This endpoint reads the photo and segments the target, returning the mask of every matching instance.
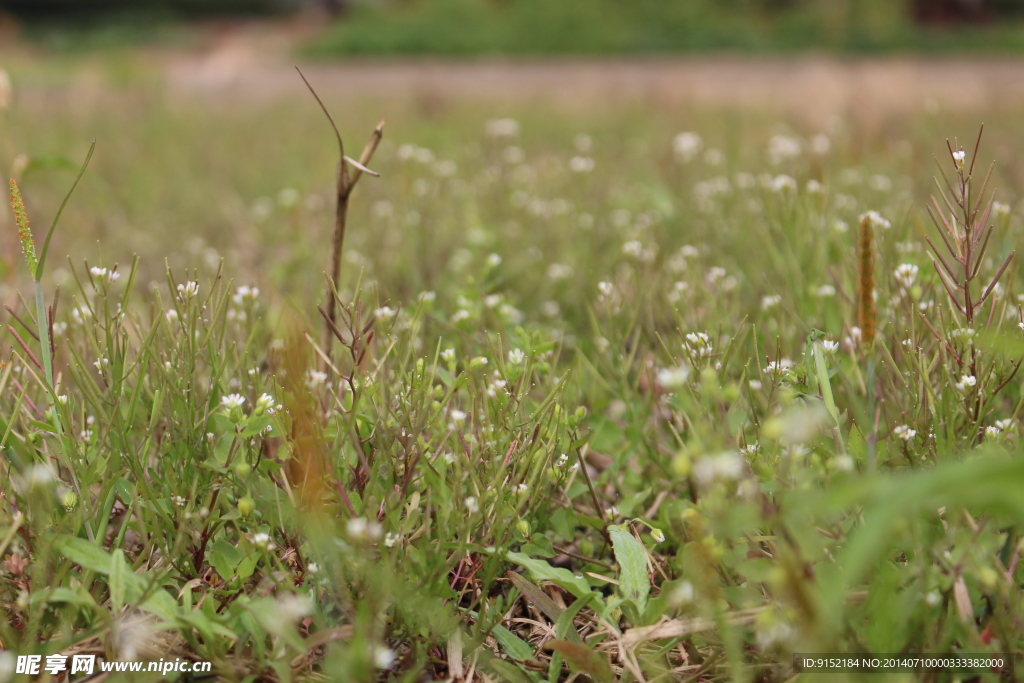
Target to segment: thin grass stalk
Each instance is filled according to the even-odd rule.
[[[336,323],[335,312],[336,306],[334,289],[340,276],[342,254],[347,225],[348,202],[352,191],[363,173],[378,177],[379,174],[367,168],[383,136],[384,119],[378,124],[364,148],[358,160],[346,156],[343,139],[333,118],[315,90],[298,67],[297,71],[330,123],[338,145],[339,157],[336,185],[336,200],[334,229],[332,234],[331,251],[327,282],[325,289],[323,304],[327,313],[321,336],[321,349],[324,355],[324,365],[329,367],[334,334],[329,323]],[[353,167],[350,173],[348,166]]]

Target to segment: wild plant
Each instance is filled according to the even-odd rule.
[[[993,401],[1015,376],[1024,358],[1009,362],[992,348],[992,336],[1000,330],[1006,317],[1007,305],[1000,283],[1016,253],[1012,249],[996,269],[983,273],[989,262],[986,257],[995,226],[990,220],[995,199],[993,193],[986,196],[993,166],[988,171],[977,188],[975,167],[984,127],[981,127],[969,163],[966,151],[955,141],[946,143],[954,178],[951,183],[944,166],[936,160],[943,182],[936,181],[941,202],[931,195],[928,213],[941,238],[945,253],[938,248],[930,236],[924,236],[931,249],[933,266],[946,293],[952,312],[951,329],[939,331],[923,312],[918,315],[941,343],[946,353],[949,380],[963,396],[967,422],[973,426],[974,438],[979,442],[984,436],[984,421],[993,408]]]

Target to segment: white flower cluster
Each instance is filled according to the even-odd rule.
[[[876,210],[870,210],[860,216],[858,221],[862,222],[867,221],[871,227],[887,229],[891,229],[891,222],[883,217]]]
[[[177,290],[180,296],[185,299],[193,298],[197,296],[199,291],[199,286],[197,282],[193,281],[189,281],[186,283],[177,285]]]
[[[248,301],[256,299],[261,291],[257,287],[253,287],[242,285],[237,288],[235,293],[232,297],[232,302],[237,306],[242,306]]]
[[[975,376],[966,374],[961,377],[961,380],[954,385],[957,390],[961,392],[965,392],[977,384],[977,380]]]
[[[905,442],[910,442],[917,434],[916,430],[912,429],[907,425],[901,425],[894,428],[893,432],[896,437],[903,440]]]
[[[741,478],[744,472],[745,460],[738,453],[728,452],[712,456],[706,456],[699,459],[694,463],[692,472],[695,480],[700,486],[707,486],[717,481],[728,482]]]
[[[676,157],[683,163],[688,163],[697,157],[703,148],[703,141],[700,135],[694,132],[682,132],[675,136],[673,143],[673,151]]]
[[[700,332],[696,333],[687,333],[682,347],[694,358],[703,358],[709,356],[713,350],[713,345],[710,340],[709,335],[705,332]]]
[[[894,270],[894,275],[900,286],[904,289],[908,289],[915,283],[919,270],[918,266],[910,263],[903,263]]]
[[[116,270],[109,270],[105,268],[95,266],[90,268],[90,272],[91,276],[101,281],[101,282],[112,283],[119,279],[120,275]]]

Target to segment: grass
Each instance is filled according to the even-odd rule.
[[[95,137],[96,151],[56,230],[39,284],[44,303],[37,308],[11,214],[2,218],[5,315],[0,376],[0,596],[8,617],[0,626],[0,670],[7,676],[15,655],[96,654],[102,659],[203,660],[224,680],[624,680],[787,680],[794,675],[792,653],[1022,653],[1021,379],[1010,376],[1022,353],[1016,259],[1000,273],[1022,227],[1017,204],[1024,131],[1013,111],[991,111],[972,184],[944,145],[959,134],[970,158],[977,122],[924,111],[871,128],[849,119],[823,132],[771,111],[660,112],[623,106],[567,113],[534,105],[497,112],[484,104],[326,101],[350,147],[386,113],[388,131],[352,198],[337,300],[335,353],[322,373],[320,295],[332,227],[335,150],[320,111],[308,97],[260,107],[172,102],[142,81],[130,87],[103,86],[62,109],[60,87],[25,92],[3,116],[0,168],[17,179],[38,242]],[[928,238],[947,262],[967,261],[972,303],[991,292],[968,326],[956,268],[941,276],[930,262]],[[996,207],[985,218],[973,211],[984,191],[957,207],[962,187],[976,187],[992,156]],[[924,207],[935,193],[940,224],[951,219],[939,189],[967,223],[942,239]],[[961,251],[991,224],[985,258]],[[868,293],[874,306],[874,342],[866,331]]]
[[[924,27],[912,21],[909,3],[866,0],[825,3],[798,0],[794,2],[734,2],[637,0],[626,4],[612,0],[562,0],[556,4],[537,0],[431,0],[423,1],[354,3],[350,15],[313,40],[306,49],[307,55],[325,57],[356,55],[600,55],[698,53],[721,51],[762,53],[816,50],[846,54],[907,52],[940,53],[954,51],[1016,54],[1024,44],[1024,27],[1016,14],[1000,15],[990,23]]]

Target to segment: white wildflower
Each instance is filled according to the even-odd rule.
[[[961,377],[960,381],[955,384],[956,389],[961,392],[965,392],[970,388],[976,386],[977,380],[975,376],[966,374]]]
[[[265,550],[272,550],[275,546],[268,533],[259,532],[253,535],[252,541],[254,545]]]
[[[918,266],[910,263],[904,263],[897,267],[894,273],[897,282],[905,289],[909,289],[914,283],[918,274],[919,270]]]
[[[643,246],[640,241],[634,240],[625,243],[622,248],[623,253],[630,256],[639,257],[643,251]]]
[[[699,154],[703,147],[703,141],[700,135],[694,132],[682,132],[675,136],[673,143],[673,151],[676,157],[682,162],[687,163],[693,160]]]
[[[470,496],[465,499],[464,504],[467,511],[471,514],[476,514],[479,510],[479,505],[478,501],[476,497]]]
[[[675,367],[659,369],[657,372],[657,379],[659,384],[666,389],[674,389],[685,385],[690,373],[690,369],[686,364],[681,364]]]
[[[240,408],[246,401],[245,397],[236,393],[226,395],[221,397],[221,404],[226,411],[230,411],[236,408]]]
[[[199,284],[194,281],[188,281],[187,283],[177,285],[177,291],[182,298],[193,298],[198,295],[199,289]]]
[[[906,425],[901,425],[894,428],[893,432],[896,437],[906,442],[912,441],[917,434],[916,430],[913,429]]]
[[[508,356],[508,360],[510,364],[517,365],[522,364],[526,359],[526,354],[520,349],[516,348],[509,351]]]
[[[859,221],[863,223],[866,221],[873,227],[887,229],[891,228],[891,222],[883,217],[876,210],[870,210],[860,216]]]
[[[519,134],[520,128],[519,122],[511,118],[499,118],[488,120],[485,124],[485,132],[487,136],[496,138],[505,137],[513,137]]]
[[[374,665],[377,669],[389,670],[393,667],[396,659],[396,655],[394,651],[385,646],[379,645],[374,645],[371,652]]]
[[[745,460],[735,452],[726,452],[712,456],[706,456],[699,459],[694,463],[692,472],[695,480],[699,485],[706,486],[718,481],[733,481],[738,479],[743,475]]]
[[[695,589],[693,585],[690,581],[684,580],[679,583],[669,594],[669,602],[674,605],[684,605],[693,602],[695,595]]]
[[[770,162],[776,165],[788,160],[800,156],[802,149],[801,141],[797,138],[783,135],[774,135],[769,141],[768,150],[768,154]]]
[[[569,162],[569,167],[572,172],[577,173],[588,173],[594,170],[595,164],[594,160],[592,158],[583,156],[573,156]]]
[[[831,148],[831,142],[827,135],[823,134],[817,134],[811,138],[810,143],[811,151],[817,155],[823,155],[829,152]]]

